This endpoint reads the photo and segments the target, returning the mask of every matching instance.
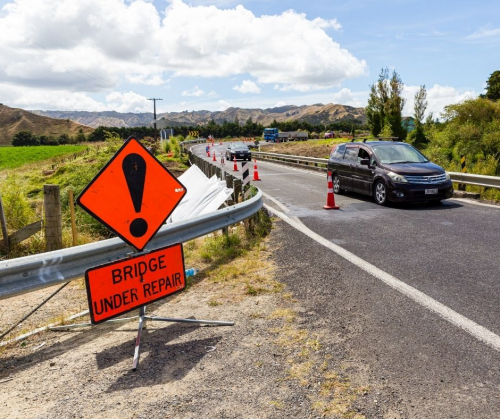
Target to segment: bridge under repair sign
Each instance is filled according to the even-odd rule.
[[[153,251],[143,255],[137,256],[89,269],[85,272],[85,276],[91,321],[94,325],[127,312],[133,309],[150,303],[185,289],[186,282],[182,244],[176,244]]]

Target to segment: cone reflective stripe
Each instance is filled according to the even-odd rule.
[[[213,155],[213,160],[215,163],[216,159],[216,154],[214,150]]]
[[[253,181],[260,181],[261,179],[259,177],[257,166],[256,159],[254,159],[254,172]]]
[[[234,155],[233,160],[234,164],[233,167],[233,171],[239,171],[238,168],[236,160],[236,158]]]
[[[327,209],[339,209],[339,205],[338,207],[335,203],[334,193],[333,190],[332,173],[328,171],[328,176],[327,197],[327,204],[322,208]]]

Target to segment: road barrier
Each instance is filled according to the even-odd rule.
[[[298,156],[274,153],[256,152],[252,152],[252,155],[263,160],[268,160],[287,165],[289,165],[327,172],[327,167],[328,159]],[[447,172],[450,176],[452,181],[458,183],[491,188],[500,189],[500,177],[456,172]]]
[[[332,178],[332,174],[329,170],[328,174],[327,195],[327,201],[326,205],[323,206],[324,209],[339,209],[339,205],[338,207],[335,203]]]
[[[88,244],[14,259],[0,261],[0,299],[3,299],[70,281],[82,277],[87,269],[141,253],[133,253],[131,248],[119,237]],[[164,225],[156,234],[144,251],[151,250],[177,243],[182,243],[235,224],[248,218],[260,210],[263,204],[262,193],[260,189],[255,196],[248,200],[216,211],[209,214],[200,216],[181,222]],[[238,183],[234,182],[233,187],[238,188]]]

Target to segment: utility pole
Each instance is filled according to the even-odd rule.
[[[158,136],[156,120],[156,101],[159,100],[163,100],[160,98],[149,98],[146,100],[152,100],[154,104],[154,125],[155,137],[155,141],[159,140],[158,139]]]

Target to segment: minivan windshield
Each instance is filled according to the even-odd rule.
[[[373,145],[372,148],[379,160],[384,164],[413,163],[423,163],[428,162],[428,159],[412,146],[408,144],[403,144],[399,143],[395,144],[388,143],[388,144]]]
[[[236,144],[231,147],[235,150],[241,151],[245,151],[249,149],[248,148],[246,145],[242,144]]]

